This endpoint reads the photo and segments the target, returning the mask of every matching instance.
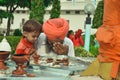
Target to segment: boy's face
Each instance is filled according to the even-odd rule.
[[[39,32],[33,31],[35,32],[26,32],[26,33],[25,37],[28,42],[29,40],[29,42],[34,44],[38,38],[40,34],[40,32]]]

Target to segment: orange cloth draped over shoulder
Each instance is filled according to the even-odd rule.
[[[22,38],[18,44],[16,48],[16,54],[30,54],[31,49],[35,49],[34,44],[33,44],[29,42],[24,38]]]
[[[120,63],[120,0],[104,0],[104,12],[103,21],[103,25],[98,28],[96,35],[96,37],[100,45],[99,52],[100,53],[97,58],[98,58],[100,62],[112,62],[112,67],[110,75],[112,78],[116,78],[118,74],[118,71]]]
[[[64,19],[62,18],[53,18],[55,19],[50,19],[46,21],[43,25],[43,30],[49,40],[53,40],[57,38],[61,39],[62,41],[64,39],[68,32],[69,28],[68,22]]]

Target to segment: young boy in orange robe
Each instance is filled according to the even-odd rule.
[[[23,29],[23,36],[19,43],[18,44],[16,48],[16,54],[29,54],[35,56],[37,56],[36,50],[34,45],[37,40],[39,36],[42,31],[42,25],[38,22],[34,20],[29,20],[24,24]]]

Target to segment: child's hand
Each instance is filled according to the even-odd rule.
[[[39,64],[40,55],[37,55],[37,53],[34,53],[32,56],[34,60],[35,65],[36,64]]]
[[[37,52],[36,51],[36,50],[32,48],[29,53],[31,55]]]

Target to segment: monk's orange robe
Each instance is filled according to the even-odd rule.
[[[116,78],[117,76],[118,70],[120,63],[120,1],[118,0],[104,0],[104,10],[103,21],[103,25],[98,28],[96,35],[96,37],[100,45],[99,52],[100,54],[98,56],[99,61],[102,62],[112,62],[112,66],[110,75],[112,78]]]

